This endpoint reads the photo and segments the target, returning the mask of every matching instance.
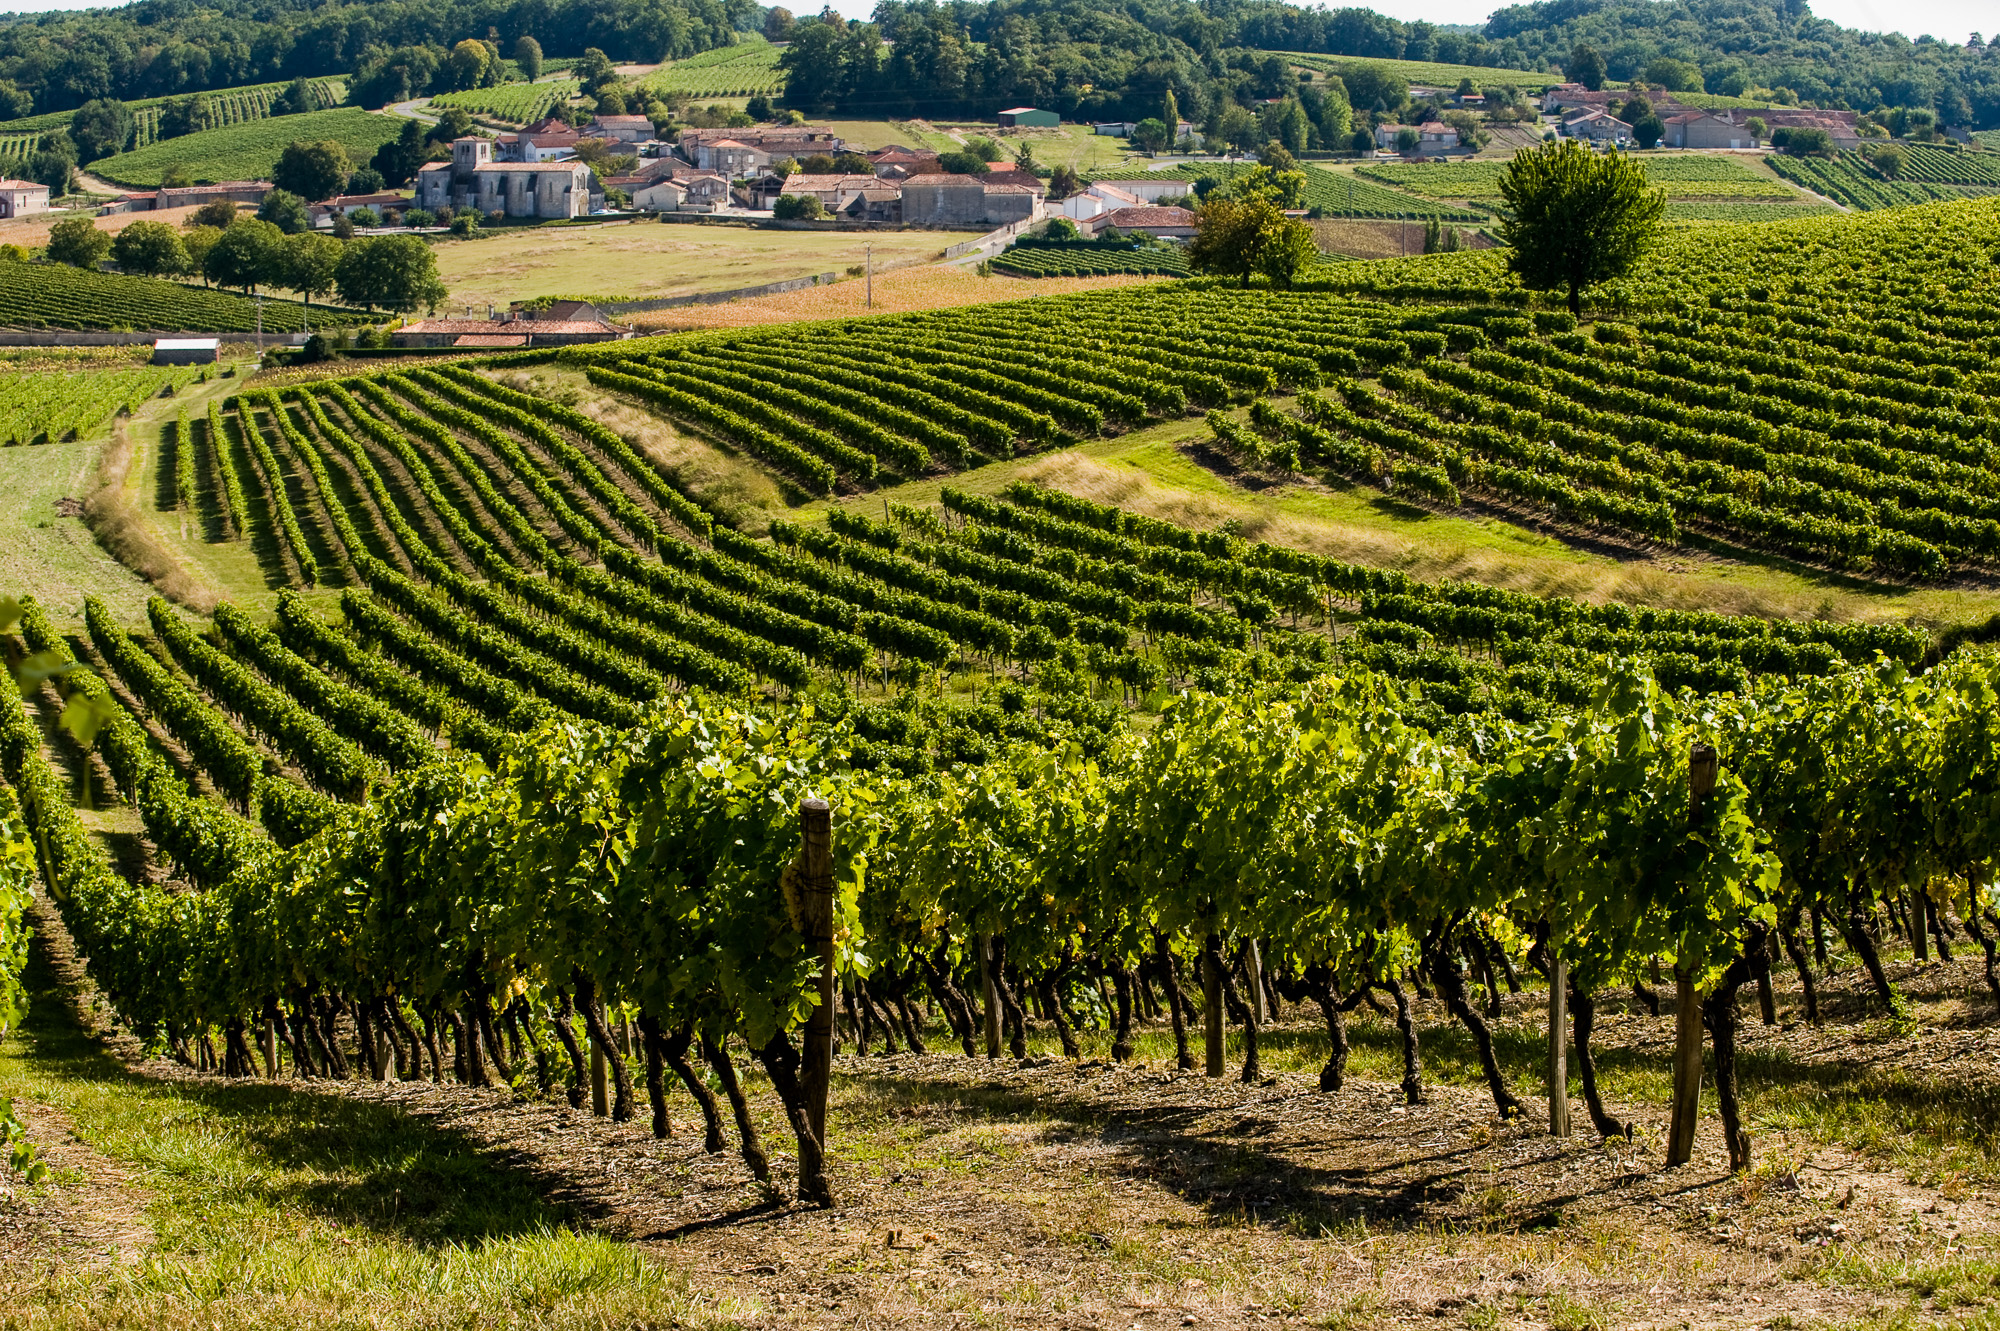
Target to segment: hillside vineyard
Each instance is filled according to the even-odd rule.
[[[146,643],[95,600],[85,605],[86,662],[63,683],[104,708],[95,749],[178,881],[128,880],[81,829],[28,711],[9,711],[0,750],[68,924],[124,1018],[185,1052],[220,1031],[232,1075],[286,1055],[304,1071],[346,1070],[326,1023],[349,1014],[375,1076],[441,1073],[439,1032],[454,1032],[461,1076],[481,1084],[507,1058],[494,1029],[580,1009],[593,1044],[611,1050],[604,1005],[631,1004],[721,1134],[718,1103],[684,1058],[693,1035],[744,1119],[727,1037],[743,1037],[788,1109],[806,1196],[827,1195],[794,1039],[820,983],[795,878],[804,797],[830,800],[838,946],[870,961],[853,990],[887,1032],[919,1041],[904,1002],[928,988],[969,1055],[978,1032],[962,988],[990,975],[1017,1055],[1026,984],[1074,1053],[1073,980],[1107,981],[1121,1048],[1157,984],[1190,1067],[1182,968],[1207,966],[1257,1068],[1256,1027],[1221,952],[1255,942],[1248,978],[1321,1006],[1336,1050],[1321,1086],[1342,1085],[1343,1015],[1373,985],[1403,1003],[1397,974],[1426,976],[1473,1038],[1497,1109],[1523,1111],[1463,977],[1493,974],[1493,928],[1532,938],[1570,967],[1582,1087],[1600,1131],[1618,1133],[1591,1080],[1590,995],[1665,957],[1706,990],[1732,1161],[1738,1157],[1732,994],[1788,955],[1816,1017],[1806,948],[1829,927],[1845,936],[1885,1008],[1900,1008],[1866,923],[1879,904],[1943,893],[1978,937],[1999,926],[1975,890],[1994,845],[2000,667],[1942,647],[1914,629],[1601,606],[1410,577],[1151,519],[1018,481],[997,497],[946,484],[939,504],[742,535],[615,430],[502,380],[551,358],[828,494],[1206,411],[1217,445],[1273,469],[1325,468],[1437,506],[1478,498],[1649,541],[1690,531],[1920,576],[1987,563],[1996,547],[1990,315],[2000,212],[1977,202],[1879,218],[1727,229],[1675,238],[1583,334],[1568,314],[1533,310],[1488,258],[1456,254],[1288,293],[1191,284],[755,333],[708,334],[259,389],[166,426],[178,503],[213,475],[236,535],[255,496],[291,583],[339,588],[338,613],[285,589],[271,625],[224,604],[210,633],[155,598]],[[21,625],[27,648],[69,655],[42,606]],[[613,1053],[620,1118],[634,1112],[624,1060]],[[1405,1010],[1406,1094],[1422,1087]]]

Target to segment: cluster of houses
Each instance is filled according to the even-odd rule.
[[[1674,149],[1738,149],[1758,146],[1747,122],[1753,118],[1762,120],[1768,131],[1782,127],[1825,129],[1836,148],[1855,148],[1860,142],[1855,112],[1803,108],[1723,109],[1710,111],[1683,105],[1670,93],[1651,94],[1648,101],[1666,129],[1661,144]],[[1590,91],[1578,83],[1563,83],[1550,88],[1543,96],[1542,111],[1560,116],[1558,133],[1604,145],[1624,146],[1632,141],[1631,127],[1610,113],[1609,104],[1633,95],[1619,90]]]

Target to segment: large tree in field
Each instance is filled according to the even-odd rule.
[[[435,308],[448,294],[438,275],[434,255],[429,245],[418,237],[404,235],[347,242],[336,269],[336,286],[343,303],[371,308],[384,308],[407,314],[421,307]]]
[[[125,272],[147,276],[172,276],[189,270],[189,257],[185,243],[177,230],[169,223],[153,221],[135,221],[122,229],[112,241],[111,256]]]
[[[1285,209],[1298,207],[1306,183],[1303,174],[1259,167],[1238,177],[1225,189],[1214,191],[1196,211],[1196,233],[1187,246],[1188,263],[1197,271],[1235,277],[1246,287],[1252,274],[1262,272],[1275,286],[1289,287],[1298,274],[1318,259],[1317,241],[1309,224],[1286,215]]]
[[[238,217],[221,235],[204,257],[203,274],[217,285],[239,288],[249,294],[262,284],[283,284],[285,277],[284,235],[276,225],[253,217]]]
[[[1658,234],[1664,209],[1664,192],[1649,187],[1643,166],[1622,154],[1600,155],[1569,138],[1517,153],[1500,179],[1500,192],[1512,216],[1501,226],[1501,239],[1511,247],[1509,265],[1527,287],[1545,290],[1566,290],[1571,313],[1580,315],[1582,289],[1626,273]]]

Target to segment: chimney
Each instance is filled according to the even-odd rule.
[[[488,308],[487,319],[490,321],[495,318],[495,310],[493,305],[489,303]]]

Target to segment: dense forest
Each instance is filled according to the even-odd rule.
[[[1642,76],[1680,90],[1730,94],[1765,91],[1780,99],[1868,110],[1881,106],[1933,109],[1945,124],[2000,125],[2000,57],[1987,45],[1856,32],[1813,17],[1804,0],[1557,0],[1497,10],[1482,28],[1403,23],[1362,8],[1303,7],[1266,0],[961,0],[881,0],[870,23],[783,18],[794,106],[858,113],[985,114],[1015,102],[1045,105],[1074,116],[1155,115],[1170,88],[1184,117],[1211,122],[1229,105],[1301,93],[1309,120],[1332,131],[1343,119],[1340,89],[1302,91],[1285,65],[1259,52],[1294,51],[1533,69],[1561,68],[1579,42],[1600,50],[1615,83]],[[0,21],[0,113],[65,111],[102,97],[135,99],[307,76],[358,73],[369,87],[371,71],[436,68],[445,50],[470,37],[507,52],[522,35],[535,37],[549,57],[576,56],[595,46],[619,62],[685,57],[765,26],[774,13],[750,0],[367,0],[306,6],[251,0],[142,0],[124,8],[15,16]]]
[[[1000,106],[1030,102],[1080,117],[1154,115],[1170,87],[1184,117],[1212,121],[1228,103],[1293,93],[1289,73],[1257,52],[1294,51],[1530,69],[1561,69],[1579,43],[1599,50],[1615,83],[1642,77],[1675,89],[1734,95],[1760,91],[1778,100],[1868,110],[1883,106],[1932,109],[1945,124],[2000,125],[2000,51],[1982,44],[1858,32],[1815,18],[1802,0],[1559,0],[1499,10],[1481,29],[1398,22],[1366,9],[1305,8],[1269,0],[1016,0],[938,5],[929,0],[881,0],[872,23],[802,24],[787,55],[794,105],[851,112],[989,113]],[[1338,117],[1309,110],[1314,123]]]
[[[491,39],[508,52],[522,35],[535,37],[549,57],[581,56],[588,47],[600,48],[616,61],[650,62],[690,55],[734,40],[735,31],[761,23],[762,11],[750,0],[364,0],[358,3],[287,4],[250,0],[143,0],[123,8],[13,16],[0,21],[0,107],[15,96],[14,113],[63,111],[100,98],[137,99],[294,78],[350,73],[413,48],[446,48],[466,38]]]

